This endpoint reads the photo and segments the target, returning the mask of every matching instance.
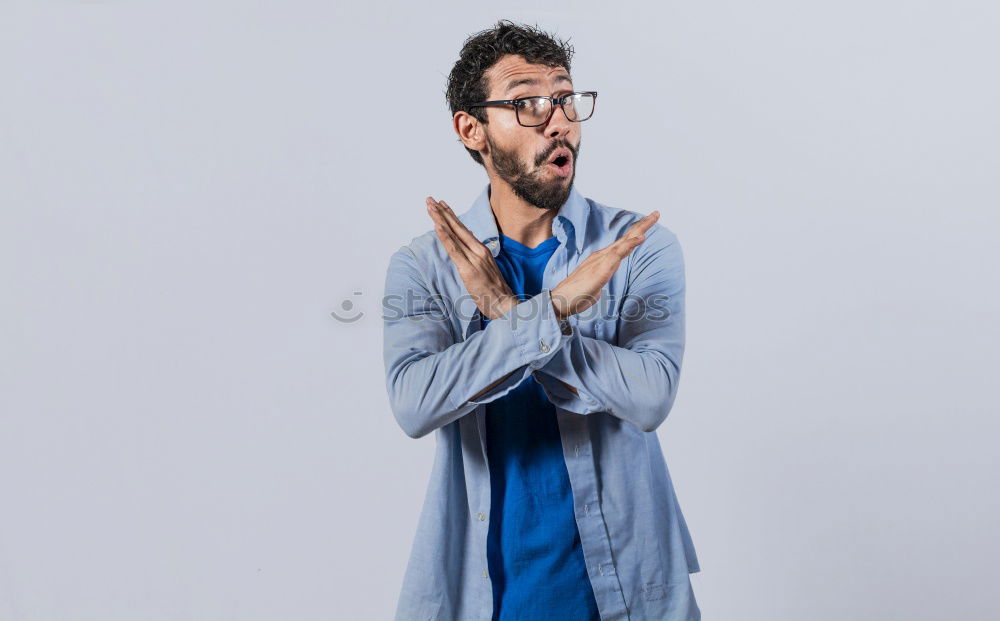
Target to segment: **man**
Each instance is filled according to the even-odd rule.
[[[649,620],[696,621],[701,617],[688,576],[700,568],[655,432],[667,416],[676,396],[684,347],[684,266],[677,236],[657,223],[658,211],[646,216],[584,198],[574,186],[582,123],[593,115],[596,92],[575,90],[570,72],[571,46],[535,28],[503,21],[467,40],[449,78],[447,94],[456,133],[474,160],[484,166],[490,181],[472,207],[459,217],[445,201],[426,200],[434,228],[391,255],[383,302],[386,381],[391,407],[401,429],[415,439],[436,431],[435,463],[397,607],[396,620]]]

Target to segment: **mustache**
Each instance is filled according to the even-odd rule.
[[[571,153],[575,161],[579,149],[568,142],[569,141],[561,140],[559,141],[555,142],[540,155],[536,160],[536,166],[540,166],[545,163],[555,150],[561,147],[567,148]]]

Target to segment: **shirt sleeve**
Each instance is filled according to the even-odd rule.
[[[618,344],[582,335],[576,327],[556,355],[534,373],[552,403],[569,411],[580,414],[607,412],[647,432],[653,431],[665,420],[673,405],[677,392],[685,343],[685,323],[684,308],[685,286],[683,254],[676,236],[662,225],[654,224],[643,243],[633,251],[627,287],[617,322]],[[576,388],[576,395],[562,385],[560,381]]]
[[[479,405],[501,397],[556,355],[569,337],[562,332],[551,302],[551,292],[546,290],[514,306],[503,316],[491,320],[484,329],[472,333],[464,341],[456,337],[448,299],[432,293],[411,249],[404,246],[392,255],[387,271],[383,301],[383,347],[387,390],[392,411],[398,424],[409,437],[418,438],[471,412]],[[471,397],[508,374],[505,380],[474,401]]]

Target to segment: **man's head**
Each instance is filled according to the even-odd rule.
[[[446,92],[455,130],[473,159],[485,167],[488,173],[508,183],[519,197],[531,204],[548,209],[558,209],[568,197],[575,175],[580,143],[580,123],[570,121],[557,105],[546,123],[533,127],[523,126],[513,105],[470,107],[473,103],[541,95],[558,97],[574,91],[570,69],[573,47],[536,28],[501,20],[494,28],[477,33],[465,41],[459,59],[451,71]],[[552,157],[566,155],[567,162],[561,167],[549,163]]]

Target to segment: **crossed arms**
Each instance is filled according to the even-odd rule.
[[[681,247],[673,234],[647,217],[637,222],[611,246],[594,252],[560,285],[521,302],[516,296],[505,297],[501,286],[491,304],[479,303],[489,296],[474,294],[468,267],[458,269],[483,314],[494,313],[486,327],[457,342],[442,299],[429,289],[423,266],[408,247],[399,248],[390,259],[385,282],[385,299],[407,303],[383,309],[384,358],[390,406],[399,425],[409,437],[419,438],[475,410],[481,404],[500,398],[533,373],[554,405],[581,415],[604,411],[650,433],[666,419],[676,396],[684,348],[684,268]],[[629,260],[627,290],[617,318],[617,344],[582,335],[577,328],[564,335],[559,321],[586,308],[580,301],[593,286],[599,291],[619,266],[610,254]],[[448,212],[440,220],[455,228],[445,231],[439,222],[437,233],[457,264],[456,251],[486,252],[491,263],[493,255],[474,238],[477,249],[457,226],[464,226]],[[484,256],[475,254],[471,266]]]

